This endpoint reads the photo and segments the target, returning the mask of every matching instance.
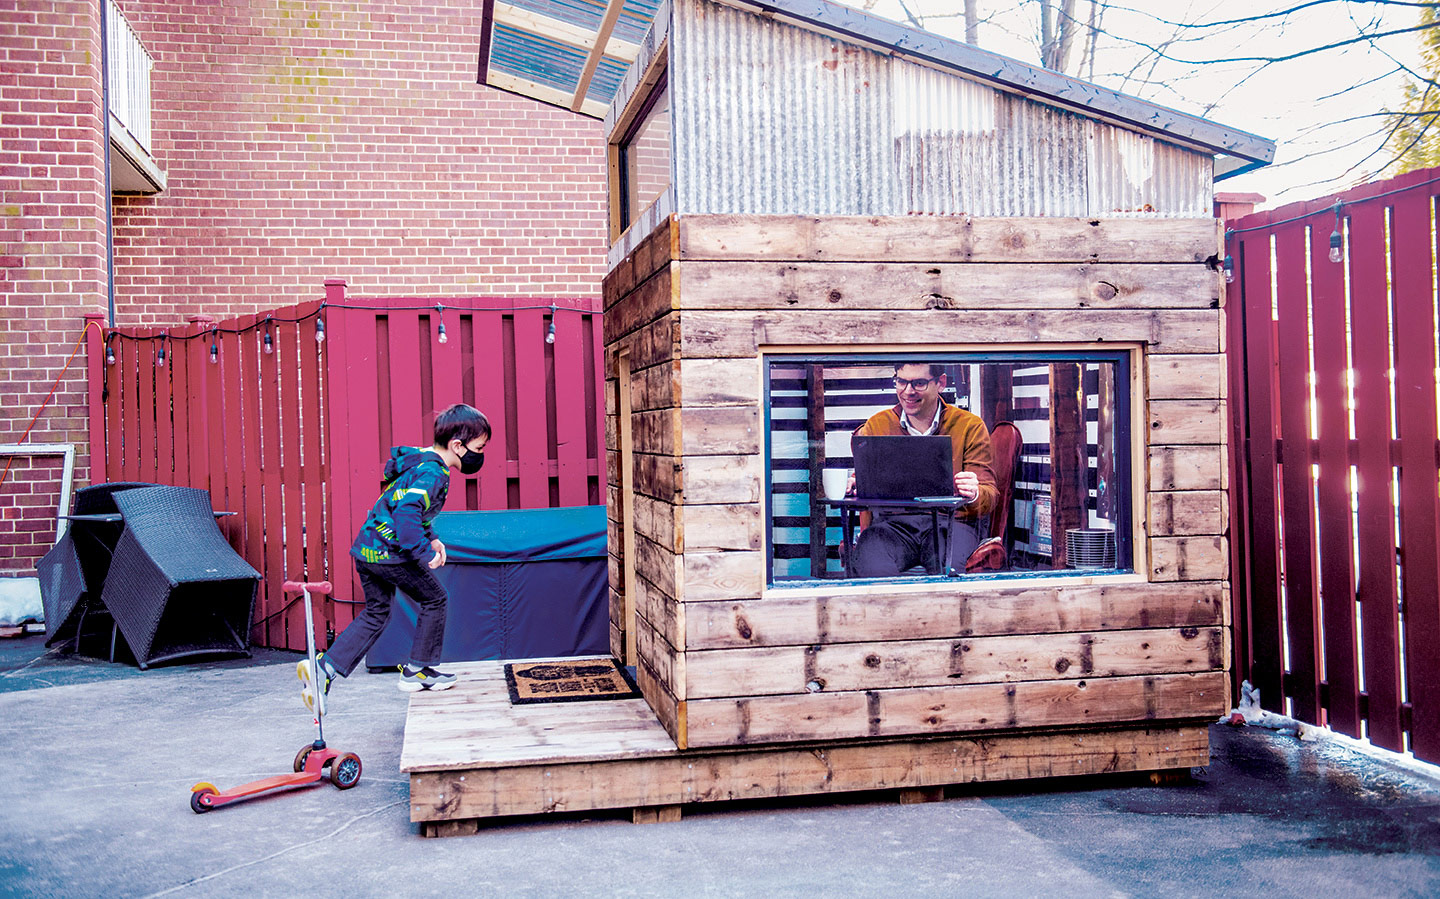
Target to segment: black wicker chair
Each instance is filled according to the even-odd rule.
[[[100,601],[100,591],[109,569],[112,556],[123,529],[123,522],[72,520],[64,534],[37,565],[46,625],[46,645],[69,642],[66,651],[108,656],[113,661],[117,651],[117,634],[113,620]],[[142,482],[109,482],[78,489],[72,515],[112,515],[120,513],[113,497],[119,492],[158,486]]]
[[[171,486],[125,491],[114,498],[125,523],[101,595],[141,670],[153,664],[196,656],[248,656],[248,636],[260,574],[233,551],[216,525],[208,491]]]

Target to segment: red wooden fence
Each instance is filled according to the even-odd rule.
[[[168,329],[122,329],[90,338],[90,378],[94,479],[148,481],[209,489],[215,508],[240,513],[219,522],[231,543],[263,576],[251,639],[259,645],[304,649],[303,610],[279,590],[285,578],[332,581],[336,594],[320,608],[319,643],[349,623],[362,600],[347,550],[379,490],[380,476],[390,445],[429,445],[434,414],[454,402],[470,402],[488,415],[493,429],[486,465],[476,477],[453,476],[447,511],[583,505],[603,502],[603,379],[596,376],[603,357],[598,305],[587,299],[440,298],[347,298],[343,281],[327,281],[325,300],[232,319]]]
[[[1226,264],[1235,273],[1227,304],[1232,396],[1232,581],[1236,602],[1237,673],[1260,688],[1265,706],[1395,750],[1411,749],[1421,759],[1440,763],[1440,445],[1437,440],[1436,209],[1440,169],[1431,169],[1333,196],[1245,216],[1227,223]],[[1333,234],[1341,261],[1330,261]]]

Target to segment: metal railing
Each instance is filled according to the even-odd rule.
[[[150,153],[151,145],[150,77],[154,62],[114,0],[105,0],[107,5],[109,85],[109,110],[146,152]]]

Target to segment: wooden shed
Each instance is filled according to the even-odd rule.
[[[415,820],[454,820],[530,811],[636,806],[887,787],[921,791],[967,781],[1202,766],[1208,758],[1207,726],[1227,708],[1230,692],[1222,234],[1212,215],[1215,179],[1271,160],[1271,142],[819,0],[670,0],[662,5],[609,110],[612,266],[604,283],[612,654],[635,666],[645,708],[575,703],[566,715],[596,715],[560,750],[557,718],[515,724],[549,745],[467,765],[406,751]],[[820,500],[822,471],[849,465],[849,433],[872,412],[894,403],[893,366],[924,362],[944,367],[948,401],[1019,434],[1018,462],[1002,487],[1004,566],[981,574],[908,572],[891,578],[846,577],[843,510]]]

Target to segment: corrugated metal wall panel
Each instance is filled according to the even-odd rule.
[[[889,78],[883,58],[797,28],[778,25],[737,10],[708,3],[687,3],[671,38],[677,148],[686,148],[677,163],[677,200],[682,211],[752,213],[781,211],[823,214],[868,214],[891,205],[890,99]]]
[[[1168,217],[1211,217],[1213,160],[1206,155],[990,88],[985,85],[703,0],[680,0],[671,41],[675,115],[677,208],[684,213],[961,214],[992,216],[1158,215]]]

